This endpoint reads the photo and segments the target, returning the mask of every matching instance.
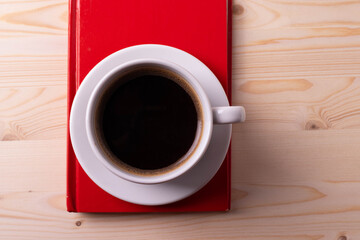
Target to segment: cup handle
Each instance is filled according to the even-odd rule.
[[[246,115],[244,107],[240,106],[226,106],[224,107],[214,107],[212,108],[213,118],[213,123],[216,124],[228,124],[233,123],[244,122],[246,118]]]

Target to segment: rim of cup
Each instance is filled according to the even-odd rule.
[[[87,136],[93,151],[97,159],[112,172],[123,179],[133,182],[144,184],[152,184],[165,182],[176,178],[188,171],[199,161],[207,149],[211,138],[213,123],[213,119],[211,107],[209,100],[205,92],[199,83],[192,74],[182,67],[177,64],[159,59],[145,58],[127,62],[116,67],[106,73],[104,77],[99,80],[90,96],[86,111],[86,128]],[[106,88],[117,80],[117,76],[126,71],[140,66],[156,66],[171,71],[185,79],[192,88],[200,103],[202,111],[202,127],[197,146],[191,152],[186,160],[179,166],[166,172],[154,175],[138,175],[121,168],[106,157],[106,156],[96,139],[94,114],[99,98]]]

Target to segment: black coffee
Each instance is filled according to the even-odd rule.
[[[132,168],[143,170],[156,170],[165,168],[173,165],[187,153],[192,146],[197,133],[198,123],[198,116],[197,109],[192,98],[184,88],[174,81],[170,79],[171,75],[161,74],[152,74],[152,70],[151,71],[137,72],[134,77],[130,75],[120,78],[128,78],[124,83],[110,87],[109,90],[101,104],[98,125],[98,127],[102,133],[102,140],[115,158],[120,164],[124,163]]]

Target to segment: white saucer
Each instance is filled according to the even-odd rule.
[[[78,160],[84,170],[91,179],[101,188],[110,194],[123,200],[137,204],[148,205],[159,205],[171,203],[185,198],[196,192],[212,179],[220,167],[226,155],[230,141],[231,133],[231,124],[221,125],[214,125],[213,131],[209,147],[201,160],[195,166],[182,176],[167,182],[156,184],[139,184],[125,180],[114,174],[103,165],[94,155],[88,141],[85,126],[86,107],[91,93],[98,81],[107,73],[119,65],[129,61],[141,58],[154,58],[167,60],[180,65],[192,73],[195,78],[199,80],[200,84],[208,95],[212,107],[229,105],[227,97],[220,83],[214,74],[203,63],[193,56],[181,50],[172,47],[161,45],[148,44],[146,45],[138,45],[121,50],[110,55],[97,64],[84,79],[77,92],[73,102],[70,117],[70,134],[74,150]]]

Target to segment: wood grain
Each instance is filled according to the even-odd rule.
[[[66,70],[67,48],[67,2],[56,0],[0,0],[0,140],[0,233],[0,239],[203,239],[306,240],[351,240],[360,239],[360,160],[360,25],[360,0],[331,0],[327,1],[305,0],[234,0],[233,15],[233,105],[245,105],[247,112],[247,123],[234,126],[232,150],[232,210],[226,213],[130,214],[82,214],[66,213],[65,205]]]

